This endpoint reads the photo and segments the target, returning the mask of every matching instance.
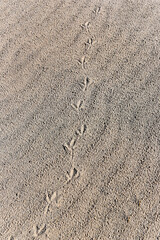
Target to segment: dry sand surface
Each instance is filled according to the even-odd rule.
[[[0,0],[0,137],[0,240],[160,240],[160,141],[160,0],[28,0]]]

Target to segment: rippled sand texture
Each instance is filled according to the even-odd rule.
[[[160,240],[160,162],[159,158],[160,134],[160,6],[160,0],[61,0],[6,0],[0,2],[0,145],[0,240],[11,240]]]

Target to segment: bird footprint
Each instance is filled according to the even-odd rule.
[[[80,130],[77,130],[76,133],[77,135],[82,136],[86,130],[86,125],[85,124],[81,126]]]
[[[69,151],[71,154],[71,159],[73,159],[73,150],[75,149],[73,149],[75,145],[77,138],[72,138],[70,142],[71,143],[65,144],[64,143],[63,147],[65,151]]]
[[[56,204],[58,204],[59,197],[60,195],[59,196],[58,191],[57,191],[53,192],[54,193],[50,196],[48,193],[47,191],[46,193],[46,197],[47,205],[44,212],[45,215],[48,213],[49,209],[50,206],[53,201],[55,201]]]
[[[79,60],[77,61],[82,65],[82,69],[85,69],[86,57],[85,56],[81,56],[83,57]]]
[[[10,236],[8,240],[14,240],[16,239],[12,236]]]
[[[87,50],[91,48],[97,41],[92,38],[89,38],[85,44]]]
[[[89,29],[90,22],[86,21],[88,22],[86,22],[80,26],[83,28],[81,29],[85,29],[88,33]]]
[[[84,80],[84,83],[83,86],[84,84],[83,91],[86,91],[91,84],[91,82],[89,78],[87,76]]]
[[[84,101],[80,100],[76,103],[78,104],[72,104],[70,105],[74,108],[72,109],[75,109],[78,113],[79,111],[82,107],[83,102]]]
[[[71,168],[70,172],[67,172],[67,184],[69,182],[74,178],[80,177],[79,176],[79,174],[76,168]]]
[[[93,13],[97,14],[96,15],[100,12],[101,8],[102,7],[96,7],[93,11]]]
[[[65,150],[72,151],[76,141],[76,139],[72,138],[72,139],[69,144],[64,144],[63,146]]]
[[[41,235],[46,232],[46,224],[44,224],[40,227],[37,226],[39,225],[34,226],[34,237],[37,237]]]

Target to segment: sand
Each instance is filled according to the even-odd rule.
[[[58,0],[0,0],[0,7],[0,240],[11,240],[160,240],[160,235],[160,133],[160,0],[154,0]]]

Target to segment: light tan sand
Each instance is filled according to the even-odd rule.
[[[0,104],[0,152],[0,240],[22,240],[160,240],[160,162],[159,158],[160,102],[160,0],[56,0],[0,0],[0,91],[1,95]]]

